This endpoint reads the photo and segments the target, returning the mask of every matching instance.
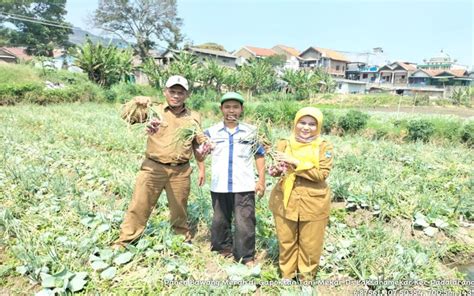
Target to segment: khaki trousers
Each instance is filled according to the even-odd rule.
[[[325,229],[328,222],[328,218],[317,221],[292,221],[278,215],[274,215],[277,235],[279,246],[279,265],[282,273],[282,277],[286,279],[292,279],[299,273],[308,280],[312,279],[316,273],[322,251]]]
[[[185,235],[188,240],[190,235],[187,223],[187,202],[190,191],[190,176],[192,171],[189,162],[185,164],[176,166],[164,165],[149,159],[145,159],[136,180],[133,196],[121,227],[119,239],[114,243],[124,245],[138,239],[145,229],[149,217],[152,212],[163,189],[165,189],[167,197],[170,214],[170,223],[175,233]]]

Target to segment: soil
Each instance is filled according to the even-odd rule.
[[[374,217],[374,216],[370,211],[362,210],[356,210],[355,212],[351,212],[346,216],[345,221],[346,225],[350,227],[357,227],[361,225],[368,225],[370,222]]]

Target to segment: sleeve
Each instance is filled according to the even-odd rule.
[[[299,164],[295,171],[296,175],[309,180],[316,182],[323,181],[328,177],[330,172],[332,168],[334,155],[333,154],[333,146],[330,142],[323,141],[321,144],[319,154],[319,168],[314,167],[314,165],[310,163],[303,163]]]
[[[197,125],[198,129],[196,133],[195,137],[193,140],[193,144],[197,145],[198,146],[203,143],[209,140],[208,139],[208,138],[203,131],[201,127],[201,119],[200,115],[196,112],[192,112],[194,121]]]
[[[259,145],[255,153],[255,156],[264,156],[265,154],[265,150],[263,146],[261,145]]]
[[[276,151],[280,152],[284,152],[288,144],[288,140],[284,139],[279,139],[276,146]]]

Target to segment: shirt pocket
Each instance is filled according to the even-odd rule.
[[[239,140],[235,142],[236,156],[240,158],[248,158],[252,156],[252,143],[248,141],[243,141]]]
[[[326,197],[326,196],[328,192],[328,188],[327,187],[325,188],[307,188],[306,193],[312,198],[322,198]]]
[[[215,143],[215,146],[213,150],[212,149],[212,154],[216,156],[222,154],[226,146],[226,141],[224,140],[212,140],[211,138],[211,141]]]

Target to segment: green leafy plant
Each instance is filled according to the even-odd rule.
[[[123,50],[111,45],[105,46],[99,43],[94,45],[89,38],[83,46],[71,51],[76,60],[74,61],[75,65],[82,69],[88,76],[90,80],[102,86],[108,87],[121,81],[127,81],[132,76],[134,68],[132,64],[133,57],[133,53],[131,49],[127,49]]]
[[[338,124],[345,132],[356,132],[364,128],[366,125],[369,118],[369,115],[360,111],[356,110],[350,110],[350,111],[340,118]]]
[[[333,128],[337,125],[337,120],[335,114],[329,110],[324,109],[322,110],[323,116],[323,125],[322,129],[323,133],[328,134],[330,133]]]
[[[455,88],[452,93],[451,98],[452,101],[454,105],[462,105],[471,106],[474,95],[474,92],[472,87],[461,87],[459,88]]]
[[[434,125],[430,121],[422,119],[417,119],[419,120],[413,120],[409,122],[407,127],[408,131],[408,133],[407,137],[409,140],[416,141],[421,140],[419,141],[427,142],[433,134],[434,132]]]
[[[461,132],[461,140],[465,143],[470,147],[473,147],[474,145],[474,121],[471,121],[464,125],[464,126]]]

